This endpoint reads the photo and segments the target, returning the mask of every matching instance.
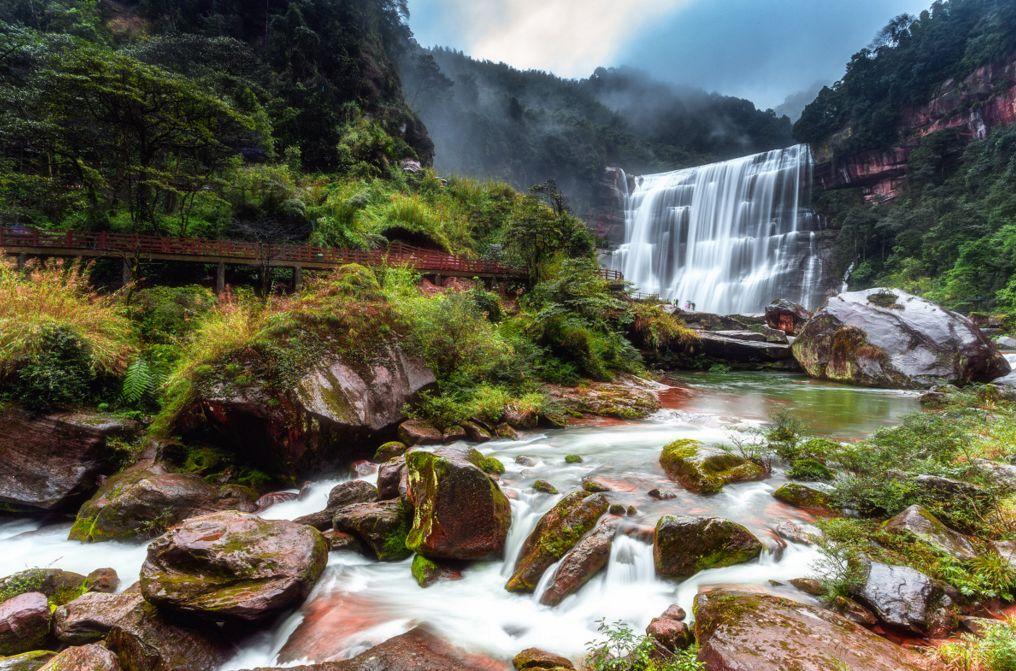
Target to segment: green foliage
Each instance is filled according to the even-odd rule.
[[[598,627],[601,637],[587,645],[587,655],[585,661],[585,668],[595,671],[704,671],[706,667],[703,663],[698,661],[698,649],[696,645],[676,652],[671,652],[663,648],[650,636],[636,634],[628,624],[620,621],[612,623],[601,620]]]
[[[1016,668],[1016,621],[1010,619],[990,624],[981,636],[965,634],[957,641],[948,642],[938,648],[938,657],[946,666],[947,671],[1010,671]]]
[[[592,236],[582,222],[565,211],[555,211],[546,207],[535,195],[519,199],[511,213],[509,221],[504,233],[505,254],[509,260],[526,269],[532,282],[545,279],[552,273],[551,264],[560,261],[561,257],[591,257],[594,247]]]
[[[631,325],[629,329],[629,337],[634,343],[657,351],[661,351],[677,346],[687,345],[697,341],[697,337],[694,331],[686,326],[681,320],[663,309],[660,303],[632,302],[629,307]]]
[[[131,320],[135,322],[140,338],[146,343],[167,345],[177,344],[193,332],[203,315],[215,306],[215,296],[209,289],[194,285],[181,287],[159,286],[143,289],[132,294],[129,301],[127,313]]]
[[[37,352],[20,366],[16,372],[9,391],[9,398],[17,399],[33,409],[42,410],[79,405],[90,399],[95,391],[96,377],[84,342],[70,328],[59,326],[44,326],[40,334]]]
[[[800,458],[792,461],[786,475],[793,479],[807,481],[824,481],[833,479],[833,472],[819,460],[812,458]]]
[[[144,358],[138,358],[126,369],[121,391],[121,398],[128,405],[136,405],[146,396],[152,394],[156,386],[156,379]]]

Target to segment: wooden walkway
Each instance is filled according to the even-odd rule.
[[[123,260],[126,274],[130,265],[142,261],[154,261],[211,264],[218,266],[217,284],[222,285],[226,265],[292,268],[297,286],[303,270],[326,270],[347,264],[409,266],[428,276],[475,277],[514,280],[525,276],[519,269],[491,261],[466,259],[434,250],[419,248],[395,241],[385,248],[369,250],[348,249],[296,244],[276,244],[191,238],[180,238],[107,232],[52,232],[26,227],[0,227],[0,250],[9,255],[48,257],[65,257],[114,258]]]

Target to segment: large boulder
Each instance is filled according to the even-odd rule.
[[[652,619],[646,630],[647,635],[651,637],[662,651],[673,653],[688,647],[695,641],[692,631],[685,622],[686,614],[682,607],[675,605],[671,605],[659,616]]]
[[[566,414],[582,416],[609,417],[631,420],[645,418],[661,408],[658,394],[660,387],[653,382],[633,376],[620,376],[613,382],[587,382],[577,386],[545,385],[544,390],[550,397]]]
[[[797,369],[790,346],[786,343],[767,342],[764,337],[760,340],[741,337],[732,337],[729,332],[698,332],[698,349],[708,358],[728,365],[734,368],[747,369],[766,368],[793,370]]]
[[[90,592],[83,595],[54,611],[52,628],[55,638],[61,643],[67,645],[81,645],[100,640],[111,630],[113,626],[141,604],[143,600],[139,584],[136,583],[122,593],[112,594]]]
[[[193,516],[224,510],[236,510],[251,512],[256,509],[254,493],[243,487],[214,485],[195,475],[169,472],[158,465],[138,465],[108,479],[98,492],[80,508],[69,535],[69,539],[87,542],[155,537],[176,523]]]
[[[559,563],[546,589],[540,597],[540,603],[547,605],[556,606],[568,596],[575,593],[607,566],[617,525],[607,520],[583,538],[565,554]]]
[[[437,559],[469,560],[500,556],[503,552],[511,520],[510,503],[496,482],[481,467],[485,462],[483,456],[474,448],[442,448],[433,452],[413,451],[406,456],[409,489],[408,495],[415,509],[413,525],[406,540],[406,547],[422,555]]]
[[[408,471],[405,456],[399,456],[391,459],[380,465],[377,476],[377,499],[384,500],[399,498],[406,498],[408,494]]]
[[[272,616],[303,601],[324,570],[328,553],[328,544],[318,531],[308,526],[282,520],[267,520],[234,511],[225,511],[189,519],[152,542],[140,574],[141,590],[145,599],[161,608],[213,619],[255,621]]]
[[[576,491],[565,496],[541,518],[524,543],[512,574],[506,585],[507,591],[527,593],[534,591],[541,577],[548,568],[563,557],[593,527],[610,505],[604,494],[592,494],[582,491]]]
[[[41,648],[49,635],[51,618],[51,612],[46,596],[38,592],[28,592],[0,602],[0,655],[14,655]]]
[[[16,511],[61,511],[74,507],[97,489],[99,476],[116,468],[108,446],[109,439],[130,434],[135,429],[133,424],[107,415],[90,413],[67,413],[37,416],[8,403],[0,409],[0,507]]]
[[[774,301],[766,307],[765,312],[766,323],[770,328],[779,330],[789,336],[796,336],[813,314],[803,306],[787,299],[779,299]]]
[[[325,509],[318,512],[296,518],[294,522],[311,526],[323,531],[333,528],[333,520],[335,513],[338,509],[351,504],[372,502],[378,499],[378,490],[374,485],[362,480],[354,480],[337,484],[329,493]]]
[[[68,648],[62,651],[41,667],[40,671],[121,671],[121,667],[117,658],[110,650],[100,644],[91,644],[82,646]]]
[[[228,641],[226,635],[213,626],[195,627],[170,618],[159,612],[155,606],[143,601],[130,611],[113,626],[106,639],[106,644],[117,656],[123,671],[217,671],[235,653],[235,649]]]
[[[654,532],[654,559],[657,575],[678,579],[688,578],[702,570],[733,565],[754,560],[762,553],[763,545],[748,529],[734,522],[718,518],[665,515],[659,519]]]
[[[407,547],[406,539],[413,521],[413,507],[399,498],[390,500],[352,504],[339,508],[334,515],[333,522],[335,530],[351,534],[358,539],[381,561],[399,561],[407,558],[413,553]]]
[[[915,504],[909,507],[884,523],[883,528],[891,533],[904,534],[909,534],[945,553],[949,554],[961,561],[975,559],[978,555],[977,550],[966,536],[949,528],[923,507]]]
[[[419,392],[434,384],[436,378],[420,358],[407,354],[397,343],[381,343],[371,362],[349,362],[335,359],[320,361],[290,388],[279,390],[260,382],[245,386],[223,383],[199,384],[197,398],[180,414],[175,430],[183,435],[208,436],[260,468],[284,477],[297,478],[351,457],[351,448],[376,445],[378,440],[391,435],[405,417],[403,409]]]
[[[348,660],[335,662],[325,662],[308,666],[286,667],[287,671],[507,671],[506,665],[488,658],[464,652],[424,629],[417,627],[404,634],[392,638]],[[284,671],[279,669],[260,669],[256,671]]]
[[[776,489],[772,494],[774,498],[788,505],[818,514],[825,514],[833,511],[833,503],[829,494],[820,488],[799,483],[791,482],[783,485]]]
[[[35,650],[16,655],[8,656],[0,656],[0,671],[38,671],[51,659],[57,654],[55,652],[46,650]]]
[[[837,669],[856,671],[923,671],[926,667],[918,656],[827,609],[801,603],[780,596],[730,589],[720,589],[698,594],[695,601],[695,633],[700,646],[698,657],[709,671],[830,671]]]
[[[53,605],[62,605],[78,597],[89,589],[88,580],[86,576],[76,573],[59,569],[53,569],[33,568],[24,570],[6,577],[0,580],[0,594],[4,598],[9,598],[29,592],[38,592],[44,594]]]
[[[660,463],[667,475],[690,491],[701,494],[713,494],[719,492],[723,486],[730,483],[760,480],[767,476],[766,470],[760,465],[741,456],[718,448],[706,447],[697,441],[690,439],[679,439],[665,446],[661,452]]]
[[[865,567],[863,579],[851,591],[856,600],[873,611],[880,621],[889,626],[923,635],[941,636],[953,629],[955,624],[951,600],[941,584],[917,570],[906,566],[896,566],[870,561]]]
[[[948,383],[987,382],[1009,373],[1011,367],[996,348],[969,319],[921,298],[893,289],[876,289],[844,293],[835,297],[806,324],[792,346],[793,355],[811,377],[867,386],[898,388],[925,388]]]
[[[561,671],[574,668],[573,664],[569,659],[547,651],[536,648],[527,648],[514,656],[512,661],[514,668],[518,671],[550,670]]]

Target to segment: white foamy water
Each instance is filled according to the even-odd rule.
[[[463,648],[507,660],[526,647],[537,646],[580,660],[587,643],[596,638],[599,620],[626,621],[639,631],[674,602],[690,612],[694,596],[702,586],[735,583],[773,589],[770,583],[808,575],[816,554],[813,548],[791,544],[781,553],[769,530],[783,519],[803,519],[802,513],[776,502],[770,494],[783,480],[779,473],[770,481],[731,485],[715,496],[702,497],[683,491],[668,480],[657,462],[662,445],[678,438],[695,438],[707,443],[729,442],[731,436],[761,424],[757,412],[735,413],[739,397],[745,409],[755,408],[761,395],[779,404],[791,393],[805,408],[846,393],[842,387],[799,386],[792,376],[740,376],[731,377],[732,383],[713,383],[707,378],[695,378],[687,408],[663,410],[647,421],[528,434],[520,441],[496,441],[479,447],[484,453],[498,457],[506,467],[501,486],[511,496],[512,522],[504,560],[476,563],[463,569],[461,580],[440,582],[424,590],[411,578],[409,562],[379,563],[353,553],[332,553],[325,574],[301,609],[278,620],[270,629],[238,643],[240,651],[222,671],[346,658],[422,623]],[[547,577],[535,595],[510,594],[503,588],[523,543],[542,514],[590,475],[611,483],[610,500],[637,509],[621,521],[606,569],[554,609],[537,603]],[[662,514],[716,515],[747,525],[770,549],[757,562],[705,571],[683,582],[658,579],[653,568],[651,530]],[[23,520],[0,525],[0,576],[34,566],[52,566],[86,573],[102,565],[116,568],[126,587],[136,579],[146,551],[143,544],[111,543],[84,545],[66,540],[69,523],[43,527]],[[857,405],[833,404],[842,417],[837,427],[824,427],[820,432],[854,436],[881,422],[896,420],[902,409],[915,407],[913,396],[894,392],[862,390],[854,397]],[[323,477],[306,488],[301,499],[277,505],[263,513],[266,518],[288,519],[323,509],[330,488],[353,475]],[[679,490],[677,498],[665,502],[650,498],[646,492],[662,485]],[[548,495],[531,490],[536,479],[551,481],[562,494]],[[565,464],[568,454],[581,455],[583,463]],[[523,467],[514,460],[524,455],[536,464]]]
[[[641,291],[680,302],[681,308],[691,301],[698,310],[719,313],[759,313],[774,298],[789,298],[814,309],[821,297],[825,273],[814,234],[819,222],[809,208],[813,160],[807,144],[712,164],[635,178],[635,189],[625,193],[625,241],[611,256],[610,266],[619,271]]]

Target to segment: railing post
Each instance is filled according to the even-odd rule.
[[[124,257],[122,263],[122,284],[125,285],[129,284],[132,278],[132,272],[131,265],[128,258]]]
[[[225,290],[225,262],[219,262],[216,271],[216,281],[215,290],[217,295],[222,295]]]
[[[298,265],[293,267],[293,288],[294,292],[298,292],[302,286],[302,267]]]

